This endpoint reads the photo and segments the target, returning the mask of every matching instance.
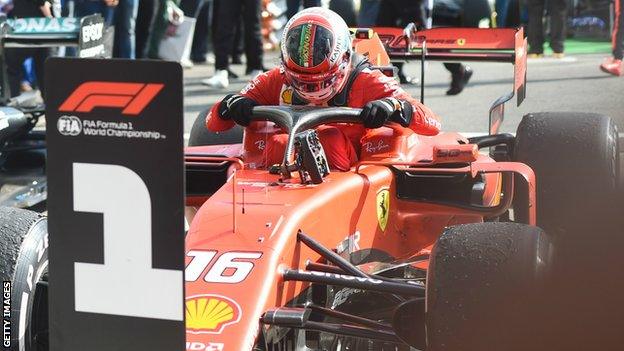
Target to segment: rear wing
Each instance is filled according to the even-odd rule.
[[[354,46],[358,46],[363,41],[379,38],[390,60],[398,61],[403,60],[428,60],[448,62],[478,61],[491,62],[506,62],[514,65],[514,86],[512,92],[497,99],[490,109],[490,133],[495,135],[502,120],[504,109],[504,103],[517,96],[517,107],[522,103],[526,95],[527,42],[522,28],[500,28],[495,29],[481,28],[436,28],[417,31],[415,25],[411,24],[405,28],[377,27],[370,29],[354,29]],[[424,87],[424,72],[422,82]]]
[[[77,57],[107,57],[104,39],[105,32],[104,19],[99,15],[93,15],[80,18],[71,18],[67,17],[55,18],[38,17],[30,18],[5,19],[0,22],[0,66],[2,70],[0,80],[2,87],[0,102],[6,104],[10,97],[7,78],[4,50],[9,48],[76,47]]]
[[[0,38],[3,48],[25,48],[48,47],[58,47],[62,46],[77,47],[78,57],[100,57],[104,54],[103,36],[105,31],[103,18],[99,15],[92,15],[81,18],[64,17],[60,18],[48,18],[44,17],[28,18],[8,19],[0,23]]]

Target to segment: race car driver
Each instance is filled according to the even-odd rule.
[[[371,69],[367,59],[352,52],[350,35],[346,23],[335,12],[315,6],[300,12],[289,20],[284,29],[281,44],[281,65],[256,77],[238,94],[230,94],[212,108],[206,119],[206,127],[212,131],[224,131],[237,124],[253,128],[267,122],[250,122],[252,107],[259,105],[294,105],[339,106],[362,108],[360,115],[363,125],[334,125],[318,127],[317,131],[331,167],[341,171],[346,171],[357,162],[357,150],[366,128],[379,128],[389,121],[398,123],[423,135],[437,135],[441,126],[436,116],[426,107],[408,95],[395,80],[384,75],[378,70]],[[267,141],[267,165],[281,162],[287,138],[287,134],[276,134]]]

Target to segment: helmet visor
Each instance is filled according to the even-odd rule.
[[[306,79],[306,77],[301,77],[301,75],[295,74],[287,74],[288,80],[291,86],[296,90],[300,92],[309,93],[314,93],[323,91],[327,89],[331,89],[335,84],[338,78],[338,75],[330,75],[321,79]]]

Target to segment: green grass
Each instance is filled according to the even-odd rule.
[[[612,52],[611,42],[606,41],[601,39],[568,39],[565,43],[565,53],[570,55],[579,54],[590,54],[603,53],[607,54]],[[545,44],[545,54],[547,55],[552,54],[552,50]]]

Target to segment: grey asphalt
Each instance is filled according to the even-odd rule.
[[[520,107],[516,107],[515,100],[506,105],[506,120],[502,127],[504,132],[514,132],[523,115],[530,112],[557,111],[588,112],[603,113],[614,118],[620,131],[624,133],[624,78],[611,77],[601,72],[598,67],[604,55],[571,55],[561,60],[547,58],[528,61],[527,98]],[[451,77],[440,62],[428,62],[425,83],[425,103],[440,116],[444,130],[479,133],[487,132],[489,107],[496,98],[511,91],[513,83],[513,68],[512,64],[494,63],[470,63],[475,72],[469,85],[461,95],[449,97],[445,95]],[[201,85],[200,80],[210,76],[214,70],[212,65],[206,64],[184,70],[185,94],[185,133],[189,132],[193,122],[200,111],[209,107],[226,94],[240,90],[246,83],[248,77],[232,80],[228,89],[217,90]],[[265,67],[273,67],[278,64],[278,55],[272,51],[265,56]],[[420,65],[415,61],[406,66],[406,73],[416,76],[420,75]],[[420,86],[405,86],[407,90],[417,98],[420,94]],[[245,65],[236,65],[231,68],[242,75]]]

